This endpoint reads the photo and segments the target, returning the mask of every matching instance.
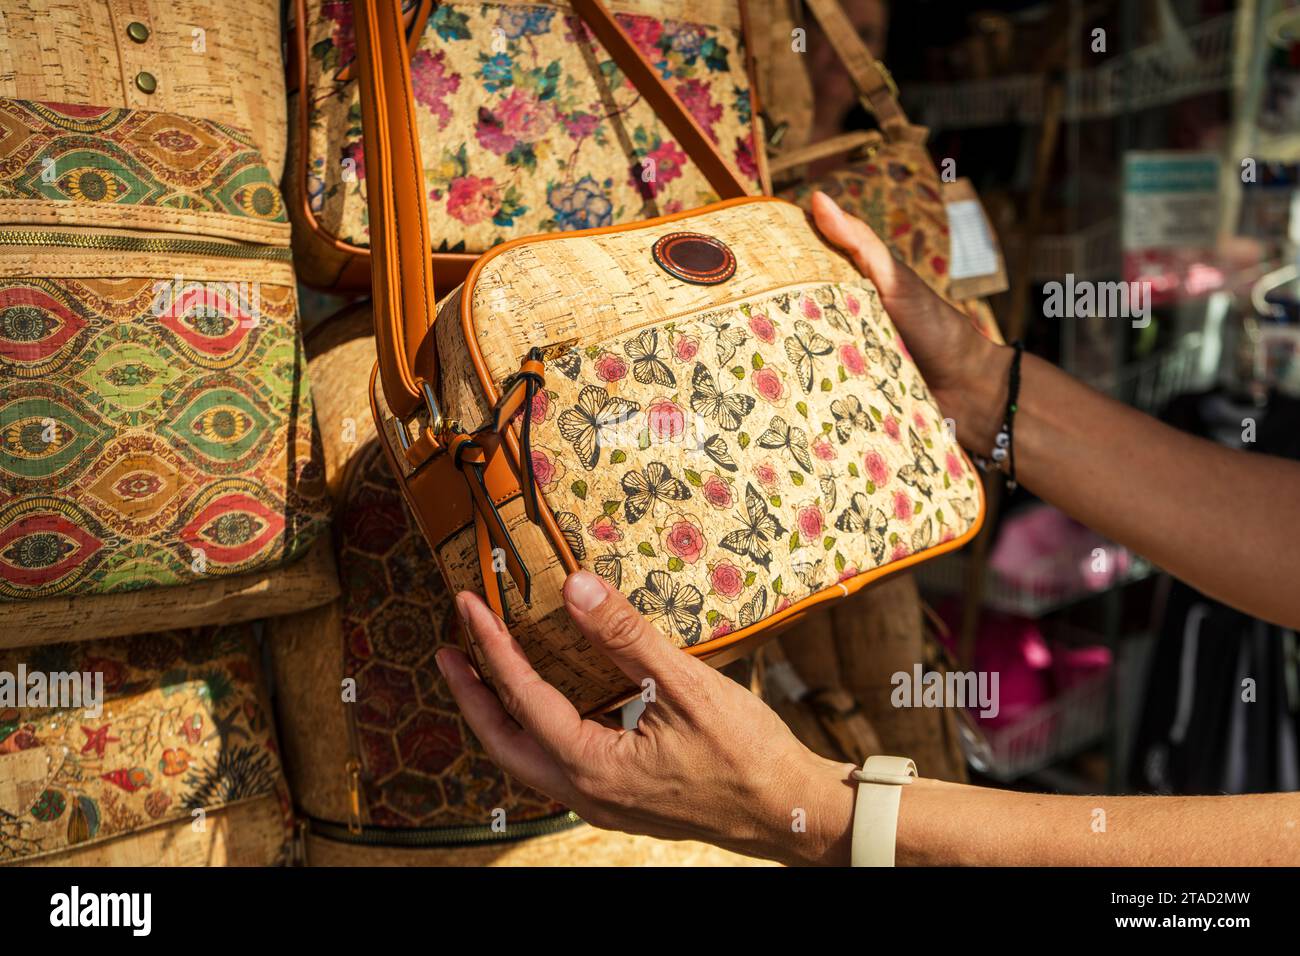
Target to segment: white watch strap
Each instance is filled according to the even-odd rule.
[[[896,836],[902,786],[910,784],[918,774],[915,765],[911,758],[877,755],[868,758],[861,769],[854,771],[852,775],[858,782],[853,828],[851,858],[852,866],[872,866],[891,867],[895,865]]]

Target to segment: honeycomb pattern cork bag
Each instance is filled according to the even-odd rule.
[[[18,640],[28,644],[155,630],[161,620],[173,625],[238,620],[330,599],[310,569],[295,565],[326,526],[327,509],[297,320],[296,294],[284,204],[261,154],[245,132],[215,121],[139,109],[0,99],[0,620],[0,645]]]
[[[393,470],[452,590],[477,589],[506,618],[536,668],[587,713],[612,706],[632,691],[625,678],[575,633],[562,607],[561,588],[567,572],[590,568],[622,591],[675,645],[718,666],[815,607],[969,541],[983,518],[982,489],[965,454],[946,434],[936,407],[869,281],[819,238],[800,209],[781,200],[754,198],[613,17],[595,0],[578,0],[575,9],[724,198],[713,205],[626,226],[513,240],[484,255],[434,313],[426,207],[417,177],[420,145],[403,119],[412,95],[398,4],[363,0],[356,5],[364,128],[369,131],[370,206],[378,361],[372,387],[373,408]]]
[[[421,139],[436,277],[448,288],[460,280],[479,253],[502,241],[528,234],[605,226],[701,205],[717,198],[711,184],[635,90],[621,81],[616,63],[564,0],[404,1],[403,25],[413,85],[411,116]],[[354,14],[349,0],[296,0],[291,75],[296,87],[287,189],[303,281],[326,287],[368,287],[370,243],[366,196],[371,186],[364,150],[355,58]],[[765,181],[762,149],[757,150],[741,1],[729,0],[613,0],[615,16],[753,192]]]

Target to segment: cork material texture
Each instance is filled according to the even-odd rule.
[[[0,653],[0,672],[28,674],[27,695],[34,693],[31,675],[40,673],[52,689],[60,675],[102,675],[102,697],[95,708],[88,696],[76,701],[26,698],[0,705],[0,863],[24,862],[126,840],[158,827],[190,826],[228,808],[270,797],[279,805],[280,826],[259,825],[233,838],[258,842],[264,849],[253,854],[272,862],[280,860],[289,840],[288,802],[271,717],[265,698],[253,628],[244,626],[161,632],[115,641],[69,643]],[[128,847],[119,852],[106,851],[89,857],[146,862]],[[134,849],[157,845],[147,838]]]
[[[0,602],[117,595],[258,573],[296,561],[326,528],[328,511],[301,342],[283,202],[248,135],[232,127],[154,112],[0,100],[0,212],[7,241],[0,249],[0,570]],[[182,214],[161,230],[156,216],[129,229],[140,209]],[[193,595],[173,588],[171,605],[182,610]],[[87,637],[100,635],[91,612]],[[137,631],[156,627],[155,621],[140,620]]]
[[[678,646],[703,649],[837,587],[846,595],[865,580],[957,546],[973,534],[983,513],[982,489],[966,456],[951,436],[870,281],[819,239],[799,209],[785,202],[743,201],[633,229],[512,244],[487,257],[466,288],[448,298],[436,323],[446,413],[469,423],[483,420],[489,403],[472,365],[477,358],[496,388],[533,346],[550,345],[545,387],[532,402],[529,455],[541,498],[551,509],[571,558],[616,586]],[[526,520],[521,498],[503,504],[500,512],[530,571],[533,593],[530,606],[508,582],[505,597],[513,628],[538,671],[584,709],[610,703],[629,689],[624,678],[572,628],[562,607],[563,566],[546,534]],[[718,286],[687,283],[654,265],[650,250],[664,234],[698,232],[726,245],[736,260],[735,276]],[[437,545],[450,589],[483,589],[472,527]]]
[[[730,867],[778,866],[775,862],[743,856],[708,844],[691,841],[666,841],[638,835],[599,830],[584,824],[556,834],[496,845],[455,848],[417,849],[364,846],[340,842],[310,833],[305,836],[306,865],[328,867],[361,866],[479,866],[510,867],[541,866],[628,867],[632,866],[673,867]]]
[[[411,59],[415,120],[419,127],[433,249],[450,252],[478,252],[516,236],[605,226],[697,207],[718,198],[705,179],[565,2],[438,3]],[[366,181],[357,84],[337,80],[340,70],[354,63],[355,49],[350,4],[315,0],[306,4],[307,83],[297,108],[305,111],[305,143],[294,142],[294,188],[305,194],[306,209],[292,208],[303,233],[294,240],[329,257],[331,243],[367,248]],[[622,0],[611,5],[616,18],[734,168],[760,192],[749,87],[738,4],[721,0],[695,3]]]
[[[9,0],[0,19],[0,96],[86,106],[143,109],[200,118],[246,130],[265,158],[272,182],[279,182],[283,171],[286,143],[286,102],[280,39],[280,3],[276,0]],[[133,41],[126,31],[135,22],[148,30],[143,42]],[[136,79],[145,72],[154,80],[153,92],[146,92]]]

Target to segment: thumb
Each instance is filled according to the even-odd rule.
[[[883,297],[888,297],[901,290],[902,270],[885,244],[864,221],[845,212],[824,192],[818,191],[813,194],[812,209],[815,225],[827,240],[847,253],[861,272],[874,282]]]
[[[669,676],[679,672],[691,659],[673,645],[655,626],[638,612],[620,592],[608,586],[602,578],[588,571],[580,570],[569,576],[564,584],[564,595],[568,611],[578,628],[591,644],[607,655],[627,677],[639,685],[648,676],[662,685]]]

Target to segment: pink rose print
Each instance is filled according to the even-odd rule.
[[[878,487],[884,486],[889,480],[890,472],[882,456],[877,452],[872,451],[866,454],[864,462],[867,473],[873,483]]]
[[[710,569],[710,583],[714,591],[725,600],[733,600],[739,596],[744,588],[744,572],[732,563],[723,560]]]
[[[861,572],[854,566],[847,566],[839,575],[837,580],[840,584],[856,576]]]
[[[699,352],[699,343],[698,339],[691,336],[681,335],[676,338],[673,347],[676,357],[679,361],[686,362],[693,360]]]
[[[947,542],[952,540],[956,537],[955,533],[951,528],[945,527],[941,535],[940,542]]]
[[[753,472],[754,476],[765,489],[770,493],[775,489],[778,481],[778,474],[774,467],[769,463],[760,463],[754,467]]]
[[[754,372],[751,377],[751,383],[756,396],[770,403],[776,403],[785,397],[785,387],[783,379],[775,370],[769,367],[765,367]]]
[[[951,479],[956,480],[961,478],[963,473],[962,463],[958,456],[952,452],[947,452],[945,458],[945,465],[947,472]]]
[[[813,441],[812,446],[813,454],[819,459],[823,461],[831,461],[837,458],[837,452],[833,445],[822,435]]]
[[[911,520],[913,513],[913,503],[907,494],[901,491],[896,491],[893,497],[893,508],[894,516],[897,520],[907,523]]]
[[[819,305],[810,297],[805,297],[801,303],[801,310],[806,319],[815,320],[821,319],[822,311]]]
[[[759,313],[751,315],[749,322],[749,327],[752,333],[760,340],[765,343],[770,344],[776,340],[776,328],[766,315]]]
[[[841,346],[839,350],[839,360],[849,374],[856,376],[863,376],[866,372],[866,363],[865,358],[857,346],[850,343]]]
[[[480,107],[475,129],[476,139],[483,148],[499,156],[503,156],[509,153],[516,145],[515,139],[504,132],[500,122],[486,107]]]
[[[702,487],[702,495],[711,506],[718,509],[730,508],[734,500],[730,484],[718,474],[712,474],[704,479]]]
[[[717,139],[713,128],[715,123],[721,118],[723,111],[722,105],[713,103],[710,87],[701,79],[690,79],[677,85],[674,92],[697,122],[716,143]]]
[[[439,130],[445,129],[451,119],[451,110],[446,101],[447,97],[457,92],[460,86],[461,78],[459,74],[447,71],[445,51],[440,51],[435,55],[421,48],[410,60],[410,67],[414,98],[437,118]]]
[[[734,623],[729,619],[723,617],[711,631],[710,639],[715,640],[733,632],[734,628]]]
[[[552,103],[540,101],[534,93],[516,87],[493,111],[499,121],[503,132],[518,141],[533,142],[543,138],[555,121],[555,111]]]
[[[929,430],[930,425],[925,416],[918,410],[913,413],[913,424],[919,433],[923,433]]]
[[[896,441],[901,441],[901,437],[900,424],[895,416],[891,415],[886,416],[882,424],[885,432]]]
[[[680,515],[675,515],[670,517],[662,539],[663,545],[666,550],[688,564],[694,564],[701,556],[706,545],[703,533],[697,521],[691,517]]]
[[[900,541],[895,547],[891,555],[891,561],[898,561],[909,556],[910,550],[906,544]]]
[[[590,113],[578,111],[564,117],[563,124],[570,138],[576,141],[580,141],[593,134],[599,125],[600,117]]]
[[[539,390],[534,396],[532,403],[531,413],[533,424],[539,424],[545,422],[550,409],[550,398],[548,393],[543,390]]]
[[[647,410],[647,420],[650,431],[660,441],[680,441],[684,436],[686,427],[685,412],[680,406],[665,397],[653,400]]]
[[[654,199],[667,183],[682,176],[687,156],[672,140],[665,139],[654,149],[646,153],[643,159],[634,162],[631,170],[629,182],[645,199]],[[647,179],[642,176],[645,170],[653,171],[653,175]]]
[[[860,309],[860,303],[858,299],[851,294],[847,294],[845,298],[846,305],[851,315],[855,316],[859,315]]]
[[[657,47],[663,31],[663,23],[659,20],[649,16],[633,14],[617,14],[616,19],[643,54],[653,63],[662,57],[662,52]]]
[[[453,180],[448,191],[447,210],[452,217],[466,224],[472,225],[492,218],[500,208],[501,200],[499,189],[492,179],[472,176],[465,176]]]
[[[589,524],[588,531],[594,539],[607,543],[614,543],[623,539],[623,532],[611,516],[606,515],[598,518]]]
[[[792,602],[789,598],[783,596],[777,604],[773,613],[777,614],[791,606]]]
[[[534,474],[538,487],[548,488],[558,480],[562,473],[561,466],[553,460],[549,453],[542,449],[534,448],[530,451]]]
[[[628,365],[622,358],[611,352],[604,352],[596,360],[594,365],[597,375],[603,382],[612,383],[620,380],[626,376],[628,371]]]
[[[796,517],[796,525],[801,535],[808,540],[815,540],[821,536],[825,526],[821,510],[815,506],[806,506],[798,510]]]

